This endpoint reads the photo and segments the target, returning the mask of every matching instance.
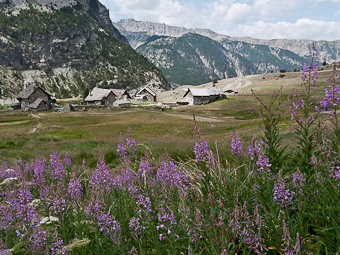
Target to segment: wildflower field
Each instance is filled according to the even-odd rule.
[[[273,94],[270,100],[263,101],[254,91],[253,96],[258,102],[258,114],[261,125],[258,136],[246,141],[234,130],[230,144],[221,151],[221,147],[210,144],[200,131],[200,126],[195,120],[193,130],[195,142],[192,158],[174,158],[167,154],[157,157],[147,148],[137,143],[133,136],[133,128],[125,136],[121,136],[116,150],[119,160],[114,168],[106,164],[103,154],[99,150],[96,167],[91,167],[85,159],[82,164],[75,164],[67,152],[60,153],[52,140],[49,158],[39,157],[8,164],[4,161],[0,167],[0,254],[340,254],[340,134],[339,123],[340,83],[335,66],[321,100],[312,101],[313,91],[317,85],[318,72],[312,58],[311,64],[305,65],[302,75],[302,90],[293,93],[289,98],[289,115],[294,123],[294,129],[290,132],[295,146],[288,146],[284,140],[279,126],[284,116],[281,109],[282,97],[279,91]]]

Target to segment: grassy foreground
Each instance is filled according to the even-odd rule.
[[[118,112],[54,113],[39,114],[39,118],[25,114],[2,113],[1,154],[4,162],[0,167],[0,254],[338,254],[340,250],[340,175],[339,160],[340,136],[337,114],[340,98],[340,84],[334,80],[324,97],[313,86],[312,80],[316,79],[314,65],[304,71],[308,78],[303,95],[294,93],[287,105],[285,92],[271,96],[265,94],[260,97],[246,95],[216,102],[204,107],[180,108],[173,112],[165,112],[154,110],[130,110]],[[249,113],[243,101],[256,106],[258,115]],[[195,112],[197,121],[193,124],[189,112]]]

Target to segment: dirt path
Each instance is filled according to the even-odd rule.
[[[225,119],[218,118],[206,117],[195,116],[196,120],[196,121],[203,122],[209,122],[220,123],[225,121]],[[180,114],[175,114],[165,113],[164,115],[186,119],[193,120],[193,116],[192,115]]]
[[[23,124],[31,122],[31,120],[26,120],[22,121],[18,121],[8,122],[0,123],[0,126],[7,126],[16,125]]]

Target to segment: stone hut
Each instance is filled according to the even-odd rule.
[[[113,104],[116,100],[116,95],[109,89],[104,89],[95,87],[84,100],[86,102],[89,104],[92,104],[100,106],[101,105],[112,106]]]
[[[131,100],[131,97],[127,91],[122,89],[112,89],[111,91],[115,94],[116,98],[116,100],[120,100],[129,101]]]
[[[212,88],[189,88],[186,92],[183,98],[182,102],[188,102],[190,106],[191,105],[196,105],[207,104],[214,101],[222,96],[222,92],[218,89],[214,87]]]
[[[51,107],[51,96],[45,91],[37,85],[30,85],[25,89],[18,94],[17,99],[19,102],[22,110],[25,111],[40,111],[49,110]]]
[[[116,96],[116,100],[113,104],[113,106],[123,108],[127,108],[131,106],[131,97],[126,90],[120,89],[112,89],[112,91]]]
[[[157,94],[151,89],[150,90],[149,86],[146,86],[141,89],[141,90],[137,92],[136,97],[142,98],[146,97],[147,100],[150,101],[156,102],[156,98]]]

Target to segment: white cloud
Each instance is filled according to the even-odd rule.
[[[269,18],[287,15],[287,11],[292,10],[293,10],[302,3],[302,0],[286,0],[284,1],[280,0],[255,0],[253,6],[253,11],[258,14],[263,18]]]
[[[340,22],[332,22],[316,20],[304,18],[298,20],[294,23],[284,22],[268,23],[261,21],[248,25],[240,25],[234,35],[241,36],[247,36],[266,39],[282,38],[293,39],[303,39],[326,40],[333,40],[340,39]]]
[[[335,40],[340,39],[339,21],[338,16],[334,16],[334,21],[323,21],[319,16],[317,21],[311,18],[298,16],[300,14],[308,15],[308,7],[311,11],[310,5],[316,4],[323,1],[333,2],[334,8],[333,10],[337,10],[339,5],[334,2],[340,2],[340,0],[311,0],[311,3],[305,0],[213,0],[205,1],[200,8],[194,5],[192,0],[99,0],[109,8],[111,17],[116,21],[120,18],[134,18],[138,20],[164,23],[169,25],[186,27],[191,28],[209,28],[219,33],[235,36],[248,36],[267,39],[272,38],[324,39],[331,40]],[[329,20],[330,17],[325,17],[325,20]],[[322,3],[319,4],[321,9]]]
[[[218,22],[225,22],[229,24],[238,24],[246,22],[252,11],[252,7],[250,5],[243,3],[232,3],[229,5],[224,2],[214,2],[210,11],[210,16],[209,20],[217,19]]]

